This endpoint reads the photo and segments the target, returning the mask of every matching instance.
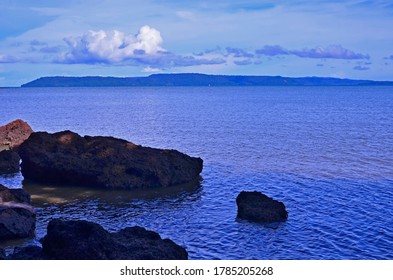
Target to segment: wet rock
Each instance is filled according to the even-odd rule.
[[[163,187],[197,182],[202,168],[202,159],[194,158],[174,150],[165,150],[139,146],[125,140],[108,137],[94,137],[86,136],[82,137],[70,131],[65,131],[52,134],[44,132],[32,133],[28,140],[20,146],[19,154],[22,159],[21,170],[25,178],[45,183],[82,185],[92,187],[110,189],[145,189]]]
[[[287,220],[288,214],[283,203],[275,200],[265,195],[260,192],[251,192],[241,191],[236,200],[238,208],[238,212],[237,217],[239,218],[248,220],[254,222],[262,222],[266,223],[279,222]]]
[[[20,158],[18,154],[16,152],[8,150],[2,150],[4,151],[0,151],[0,174],[11,174],[19,172],[20,166],[19,167]]]
[[[110,233],[103,229],[100,225],[90,222],[77,220],[71,221],[65,221],[54,219],[48,225],[47,234],[44,238],[43,243],[43,254],[45,259],[68,260],[122,260],[133,260],[137,259],[146,260],[146,259],[159,260],[188,259],[188,254],[185,249],[168,239],[162,239],[157,233],[146,230],[140,227],[133,227],[124,229],[116,233]]]
[[[30,135],[33,131],[29,125],[23,120],[18,119],[10,123],[0,127],[0,151],[6,149],[15,149],[19,147]]]
[[[21,189],[9,189],[0,184],[0,240],[16,239],[30,237],[34,235],[36,220],[36,215],[34,210],[30,203],[30,195]]]

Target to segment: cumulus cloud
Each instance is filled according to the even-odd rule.
[[[204,65],[221,64],[227,61],[219,57],[184,55],[173,54],[162,47],[163,40],[159,31],[147,25],[141,28],[137,35],[127,35],[119,31],[115,30],[108,32],[102,31],[90,31],[78,37],[66,38],[65,41],[71,50],[62,54],[55,61],[59,63],[78,64],[94,64],[99,63],[117,65],[144,66],[144,71],[149,72],[156,72],[161,69],[173,67],[184,67],[200,65]]]
[[[58,59],[58,62],[67,63],[121,63],[127,60],[143,55],[153,55],[161,52],[165,52],[165,49],[161,47],[163,40],[159,31],[149,26],[146,25],[141,27],[137,35],[127,35],[117,30],[107,32],[102,30],[98,31],[89,31],[81,36],[77,37],[72,37],[64,39],[71,50],[62,54]]]
[[[331,45],[327,47],[305,48],[298,50],[292,50],[286,49],[278,45],[267,45],[260,49],[256,50],[256,53],[260,55],[272,56],[283,55],[293,55],[304,58],[329,59],[344,59],[348,60],[365,59],[370,59],[369,55],[366,54],[356,53],[339,45]]]

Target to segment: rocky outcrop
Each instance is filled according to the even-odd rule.
[[[188,254],[186,250],[169,239],[163,239],[156,233],[140,227],[132,227],[123,229],[116,233],[110,233],[97,224],[90,222],[77,220],[69,221],[64,221],[56,219],[48,223],[47,234],[43,239],[42,250],[36,246],[24,248],[16,250],[14,254],[9,257],[11,259],[37,259],[60,260],[173,260],[188,259]]]
[[[261,222],[266,223],[279,222],[287,220],[288,214],[283,203],[275,200],[265,195],[260,192],[251,192],[241,191],[236,200],[238,211],[237,217],[239,218],[248,220],[254,222]]]
[[[20,158],[18,154],[16,152],[8,150],[2,150],[4,151],[0,151],[0,175],[3,174],[10,174],[19,172],[20,167],[19,162],[20,162]]]
[[[30,203],[30,196],[21,189],[9,189],[0,184],[0,240],[16,239],[30,237],[34,235],[36,219],[36,215],[34,210]]]
[[[23,176],[27,179],[47,183],[81,185],[99,188],[112,189],[143,189],[163,187],[195,182],[199,179],[199,175],[202,170],[202,159],[194,158],[174,150],[165,150],[139,146],[125,140],[108,137],[99,137],[81,136],[70,131],[65,131],[52,134],[41,132],[32,133],[28,140],[19,147],[19,154],[22,160],[21,168]]]
[[[30,126],[23,120],[18,119],[10,123],[0,127],[0,150],[15,149],[19,147],[30,135],[33,132]]]

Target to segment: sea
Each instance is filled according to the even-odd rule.
[[[37,225],[35,238],[1,245],[10,251],[13,246],[36,245],[45,234],[48,222],[53,218],[82,219],[98,223],[111,232],[130,226],[138,225],[157,232],[164,238],[169,238],[187,249],[190,259],[210,260],[219,259],[249,260],[254,259],[288,260],[393,259],[393,87],[336,87],[146,87],[86,88],[0,88],[0,124],[4,125],[16,119],[26,120],[35,131],[53,132],[71,130],[82,135],[101,135],[117,137],[145,146],[178,150],[194,157],[201,157],[204,162],[200,183],[194,186],[153,191],[145,193],[97,190],[92,187],[80,188],[73,186],[61,187],[25,181],[20,173],[0,178],[0,183],[13,188],[23,188],[29,192],[37,212]],[[260,224],[237,219],[236,196],[243,191],[259,191],[284,203],[288,212],[288,220],[282,223]]]

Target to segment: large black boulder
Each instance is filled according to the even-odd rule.
[[[123,229],[116,233],[110,233],[97,224],[91,222],[79,220],[64,221],[59,219],[54,219],[48,224],[47,233],[43,240],[43,255],[45,259],[66,260],[165,260],[188,259],[188,254],[186,250],[169,239],[163,239],[156,233],[140,227],[132,227]]]
[[[52,134],[45,132],[35,132],[19,147],[19,154],[22,160],[21,168],[24,178],[46,183],[77,185],[109,189],[147,189],[163,187],[167,187],[189,183],[196,183],[199,179],[203,163],[202,159],[191,157],[175,150],[158,149],[140,146],[124,140],[111,137],[104,137],[98,136],[94,137],[86,136],[82,137],[72,131],[65,131]]]
[[[254,222],[270,223],[275,222],[279,222],[287,220],[288,216],[285,206],[282,202],[277,201],[261,193],[256,191],[252,192],[242,191],[237,197],[236,201],[238,209],[237,217],[241,219],[245,219]]]

